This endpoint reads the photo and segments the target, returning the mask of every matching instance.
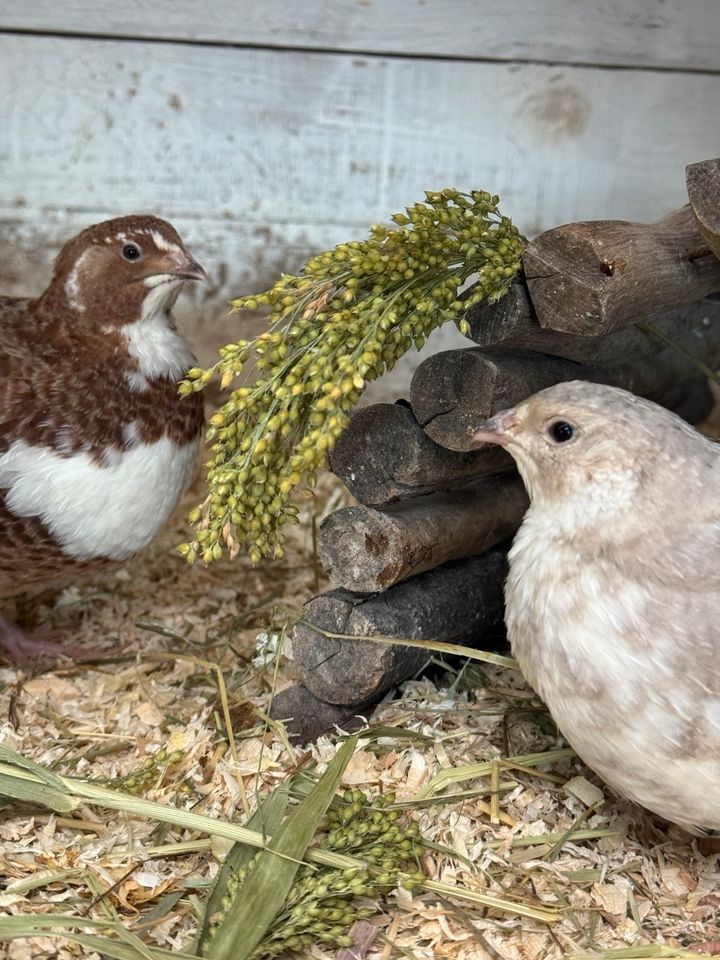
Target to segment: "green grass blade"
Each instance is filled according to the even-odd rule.
[[[141,955],[134,947],[103,937],[71,932],[63,935],[69,940],[94,951],[104,958],[111,958],[115,960],[142,960],[149,956],[152,960],[185,960],[191,960],[190,955],[176,951],[169,951],[154,947],[146,948],[146,952]]]
[[[86,867],[73,867],[49,871],[43,871],[23,880],[16,880],[6,885],[3,892],[19,895],[23,895],[34,890],[53,884],[71,877],[76,877],[85,874],[87,869]]]
[[[385,725],[375,725],[363,730],[359,732],[360,739],[374,741],[379,739],[388,737],[393,739],[402,741],[407,740],[422,743],[431,743],[435,742],[436,738],[416,731],[400,727]],[[340,740],[346,739],[348,735],[344,735],[338,738]]]
[[[231,875],[249,862],[255,856],[256,851],[240,843],[235,843],[228,852],[206,901],[204,913],[200,923],[194,947],[197,956],[201,956],[209,940],[209,921],[213,914],[221,909],[223,899],[227,892],[228,881]],[[291,782],[288,780],[278,786],[268,798],[262,802],[247,824],[248,828],[262,833],[269,837],[276,835],[284,817],[289,799]]]
[[[0,916],[0,942],[44,936],[57,936],[89,947],[103,956],[119,960],[196,960],[189,954],[146,945],[121,925],[107,920],[98,921],[85,917],[49,913],[41,915]],[[75,932],[88,927],[100,931],[112,931],[120,939]]]
[[[245,878],[217,931],[206,954],[209,960],[247,960],[261,942],[274,918],[283,905],[307,848],[337,790],[340,780],[357,744],[357,736],[344,743],[313,790],[279,829],[265,850],[261,852]]]
[[[80,804],[65,792],[53,788],[37,780],[20,769],[14,769],[9,775],[0,770],[0,796],[9,797],[13,799],[40,805],[62,814],[72,813]]]
[[[589,839],[599,839],[605,837],[622,837],[621,831],[612,827],[599,828],[560,833],[551,833],[540,835],[516,836],[512,837],[511,848],[513,849],[554,844],[561,840],[565,843],[569,841],[577,842]],[[505,840],[498,839],[485,842],[490,849],[499,849],[505,844]]]
[[[146,800],[92,783],[68,778],[60,778],[63,787],[74,801],[121,811],[129,816],[150,818],[188,830],[226,838],[262,850],[267,846],[266,837],[261,833],[236,824],[168,805]],[[422,885],[426,889],[500,910],[514,916],[530,916],[543,922],[552,923],[557,919],[557,914],[544,908],[529,908],[515,901],[496,898],[487,898],[473,892],[428,880]],[[307,861],[343,870],[366,866],[360,859],[316,846],[308,848],[304,856]],[[513,758],[514,762],[523,766],[548,762],[572,754],[571,750],[559,750]],[[42,783],[37,777],[18,767],[0,763],[0,774],[6,774],[9,778]],[[449,775],[449,782],[464,778],[458,772],[467,773],[468,768],[455,768],[442,773]],[[490,763],[473,765],[474,777],[489,772]],[[606,835],[600,831],[581,831],[572,837]],[[546,843],[558,838],[545,836],[537,841]],[[354,740],[346,743],[342,749],[355,744]],[[430,782],[435,785],[437,778]]]
[[[155,819],[161,822],[178,826],[186,830],[196,830],[260,848],[266,844],[262,835],[239,825],[141,798],[115,789],[111,789],[91,782],[66,778],[61,781],[71,802],[77,806],[83,803],[120,811],[128,815]],[[37,777],[9,764],[0,764],[0,795],[28,799],[19,793],[26,783],[43,786]],[[34,802],[51,809],[54,796],[48,787],[37,791],[37,798]],[[319,856],[325,856],[324,852],[320,852]]]
[[[415,799],[419,801],[428,799],[449,785],[483,776],[490,776],[493,761],[483,761],[477,763],[464,765],[443,770],[432,778],[417,794]],[[575,754],[569,747],[555,750],[498,760],[502,770],[504,763],[516,769],[517,767],[528,768],[545,763],[552,763]]]
[[[187,889],[181,888],[165,894],[156,903],[153,908],[139,918],[137,929],[145,929],[150,925],[163,920],[174,908],[181,899],[187,895]],[[193,889],[197,889],[196,885],[200,882],[193,878],[184,878],[179,882],[183,883],[188,882],[192,885]]]
[[[702,954],[679,947],[675,947],[664,945],[649,945],[625,948],[597,951],[590,953],[585,952],[574,955],[573,960],[646,960],[646,958],[664,958],[664,960],[696,960]]]
[[[404,637],[395,637],[379,635],[363,635],[362,640],[375,643],[396,646],[403,646],[427,650],[429,652],[436,652],[463,657],[475,661],[486,662],[511,669],[519,670],[518,663],[514,658],[475,648],[431,639],[427,640]],[[296,622],[304,625],[324,636],[331,639],[341,639],[351,641],[357,641],[357,636],[329,631],[310,621],[299,617]]]
[[[511,901],[459,887],[427,879],[422,886],[424,890],[440,894],[444,897],[471,903],[483,907],[487,907],[501,911],[506,912]],[[512,901],[512,912],[518,916],[522,916],[550,924],[556,922],[559,918],[558,912],[553,908],[535,907],[516,901]]]
[[[9,764],[31,773],[48,786],[60,792],[68,792],[61,778],[51,772],[45,768],[24,757],[5,745],[0,743],[0,762]]]

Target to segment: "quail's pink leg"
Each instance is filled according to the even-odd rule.
[[[64,657],[79,661],[95,660],[108,655],[108,651],[88,648],[66,642],[59,633],[48,630],[44,631],[26,632],[10,621],[0,618],[0,650],[4,652],[11,663],[21,668],[26,669],[39,660],[56,660]]]

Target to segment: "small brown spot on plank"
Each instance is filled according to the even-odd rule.
[[[581,135],[586,129],[591,111],[591,105],[584,93],[571,85],[566,83],[530,93],[521,103],[517,112],[524,120],[532,122],[541,138],[552,141],[561,138],[570,139]]]

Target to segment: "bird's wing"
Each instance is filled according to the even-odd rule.
[[[687,725],[683,747],[688,756],[706,756],[720,762],[720,500],[719,496],[717,506],[709,502],[703,516],[703,503],[678,506],[678,518],[671,518],[669,536],[657,531],[652,546],[649,535],[646,555],[637,557],[633,570],[628,566],[622,572],[633,596],[645,598],[637,607],[637,655],[648,664],[648,668],[680,719],[694,718]],[[651,700],[658,697],[659,689],[653,689]],[[686,517],[684,528],[680,520],[681,513]],[[621,589],[622,577],[616,584]]]
[[[649,526],[645,557],[647,562],[641,564],[666,589],[680,589],[688,592],[715,594],[720,615],[720,482],[717,492],[717,499],[710,489],[701,500],[695,501],[691,498],[677,503],[677,517],[668,516],[665,529]],[[684,496],[680,490],[679,497]]]
[[[30,301],[27,299],[0,297],[0,372],[4,377],[19,362],[27,360],[32,354],[32,344],[29,338],[28,321],[30,314],[28,308]]]

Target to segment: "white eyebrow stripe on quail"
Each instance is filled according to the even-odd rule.
[[[78,278],[81,266],[90,251],[86,249],[77,260],[64,285],[68,303],[71,308],[81,312],[85,311],[85,305],[78,300],[78,296],[80,292],[80,287]]]
[[[157,248],[158,249],[164,252],[181,252],[180,247],[176,244],[166,240],[160,232],[156,230],[149,230],[150,235]]]

